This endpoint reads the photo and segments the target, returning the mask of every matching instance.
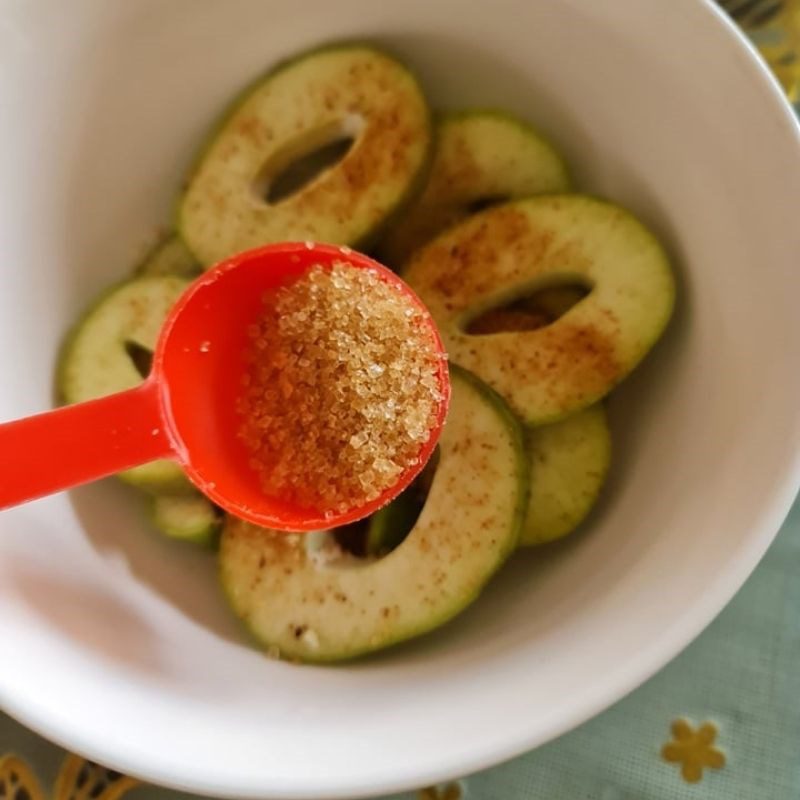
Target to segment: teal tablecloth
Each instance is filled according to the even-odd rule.
[[[559,740],[504,765],[470,777],[457,784],[421,790],[413,800],[458,800],[463,793],[476,800],[800,800],[800,506],[798,502],[768,554],[734,600],[701,637],[652,680],[607,712]],[[0,715],[0,753],[15,752],[31,766],[49,797],[66,754]],[[687,755],[717,765],[703,769],[699,783],[685,780],[699,776],[688,767],[664,759],[664,749],[673,738],[672,728],[677,722],[680,734],[691,737],[685,750],[671,746],[677,756]],[[72,761],[72,779],[61,780],[55,800],[90,796],[84,791],[76,792],[78,765]],[[140,786],[133,791],[143,800],[178,796],[172,792]],[[127,787],[118,785],[101,794],[98,800],[111,800]],[[42,791],[29,790],[30,800],[40,800]],[[7,791],[4,796],[0,778],[0,800],[14,795]],[[20,781],[29,785],[33,774]]]

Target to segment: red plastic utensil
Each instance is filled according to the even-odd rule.
[[[450,394],[446,359],[440,359],[439,377],[442,396],[436,427],[421,451],[418,463],[402,473],[396,484],[375,500],[341,514],[300,507],[263,494],[257,473],[248,465],[249,454],[236,434],[241,421],[234,408],[245,366],[243,355],[248,342],[247,327],[262,315],[265,290],[292,283],[314,265],[345,261],[357,267],[375,270],[381,279],[399,288],[429,319],[431,340],[441,354],[444,350],[433,321],[419,299],[394,273],[362,254],[334,246],[290,243],[268,246],[237,255],[206,272],[187,289],[168,316],[155,350],[151,374],[141,386],[124,392],[0,425],[0,509],[85,483],[163,457],[177,460],[197,487],[222,508],[249,521],[272,528],[299,531],[328,528],[361,519],[390,501],[416,477],[433,452],[445,420]]]

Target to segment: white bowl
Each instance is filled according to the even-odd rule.
[[[0,20],[0,240],[2,244],[0,311],[1,419],[49,408],[55,349],[66,327],[96,292],[124,275],[157,226],[168,219],[174,192],[209,123],[238,88],[276,59],[326,39],[366,37],[386,44],[416,67],[437,106],[500,106],[527,116],[563,147],[580,186],[631,207],[661,235],[673,255],[682,282],[678,312],[667,338],[613,401],[616,468],[604,502],[588,530],[560,548],[514,559],[473,609],[445,630],[376,659],[340,668],[305,668],[269,661],[249,646],[222,604],[212,557],[161,540],[140,520],[138,499],[112,481],[5,512],[0,518],[0,702],[15,717],[61,743],[116,768],[168,785],[221,796],[344,797],[383,793],[477,770],[549,740],[622,697],[684,647],[719,611],[754,567],[783,520],[800,478],[800,268],[800,152],[797,128],[772,79],[720,13],[698,0],[563,0],[559,2],[424,0],[381,3],[365,0],[137,0],[32,0],[3,4]]]

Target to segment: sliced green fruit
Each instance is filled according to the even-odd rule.
[[[373,236],[417,186],[428,160],[431,139],[429,111],[414,76],[396,60],[368,46],[353,45],[318,49],[278,67],[245,93],[215,132],[191,176],[178,210],[179,232],[193,254],[207,266],[234,253],[271,242],[314,240],[357,247]],[[341,140],[353,142],[342,159],[290,195],[273,203],[269,199],[271,185],[291,164]]]
[[[158,242],[145,257],[134,273],[137,276],[162,275],[174,275],[190,278],[200,275],[201,269],[197,261],[178,235],[170,234]]]
[[[368,522],[366,533],[365,550],[368,555],[381,555],[389,552],[401,544],[412,529],[418,518],[424,505],[424,500],[418,492],[408,489],[392,502],[372,515]]]
[[[525,122],[503,112],[476,111],[446,116],[437,124],[435,151],[427,183],[422,195],[387,231],[379,247],[380,258],[387,264],[398,267],[405,263],[410,255],[445,229],[461,221],[480,208],[496,203],[544,193],[562,193],[569,190],[570,184],[565,164],[553,147]]]
[[[414,482],[390,503],[369,517],[364,523],[363,544],[363,553],[368,556],[380,556],[390,552],[402,542],[414,527],[426,502],[439,461],[439,452],[438,447],[423,470]],[[335,532],[340,539],[340,528]]]
[[[529,425],[555,421],[597,402],[634,369],[659,338],[671,316],[675,292],[674,279],[666,254],[654,236],[629,213],[609,203],[583,196],[566,195],[533,198],[497,206],[475,215],[438,237],[414,256],[403,275],[426,304],[437,323],[452,361],[470,370],[500,393]],[[502,308],[545,287],[582,284],[590,292],[553,323],[538,329],[478,335],[467,333],[471,322],[493,308]]]
[[[78,323],[70,334],[62,351],[58,367],[57,384],[61,399],[66,403],[77,403],[133,388],[141,382],[148,369],[147,361],[154,348],[161,328],[170,309],[188,284],[187,280],[174,276],[151,276],[136,279],[117,286],[102,296]],[[129,483],[154,492],[180,492],[189,490],[191,486],[180,467],[172,460],[158,460],[121,473],[119,477]]]
[[[213,503],[200,493],[196,492],[182,495],[156,495],[151,500],[151,511],[153,523],[158,530],[169,537],[208,547],[214,546],[217,542],[221,526],[222,516]]]
[[[531,483],[527,513],[520,540],[520,545],[537,545],[561,538],[576,528],[588,514],[598,498],[611,463],[611,437],[604,407],[599,403],[557,422],[525,429],[525,444],[529,462]],[[520,302],[523,308],[500,309],[489,312],[473,322],[470,332],[489,334],[514,330],[534,330],[552,323],[583,298],[585,293],[573,287],[557,287],[540,291]],[[388,541],[399,535],[395,513],[376,525],[376,539],[379,532]],[[405,492],[396,502],[405,497]]]
[[[525,431],[526,451],[529,458],[531,483],[528,509],[520,540],[521,545],[536,545],[560,538],[571,532],[586,517],[598,498],[611,462],[611,438],[603,405],[596,404],[561,421],[537,427],[528,427]]]
[[[521,429],[502,399],[473,377],[457,367],[452,370],[452,397],[450,413],[439,444],[439,461],[423,511],[405,540],[384,558],[370,561],[342,555],[333,545],[333,535],[301,537],[259,528],[234,518],[227,518],[222,537],[220,556],[222,582],[233,609],[265,647],[291,658],[309,661],[329,661],[350,658],[417,636],[442,625],[469,605],[516,546],[527,502],[528,476]]]

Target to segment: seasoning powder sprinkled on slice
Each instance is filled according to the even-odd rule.
[[[266,296],[263,316],[248,329],[250,344],[237,410],[242,420],[239,433],[251,455],[250,464],[259,474],[265,492],[311,508],[341,513],[379,497],[408,467],[416,463],[421,449],[431,435],[442,398],[438,379],[439,357],[423,314],[395,287],[381,280],[373,270],[358,269],[343,261],[329,267],[313,266],[301,279]]]

